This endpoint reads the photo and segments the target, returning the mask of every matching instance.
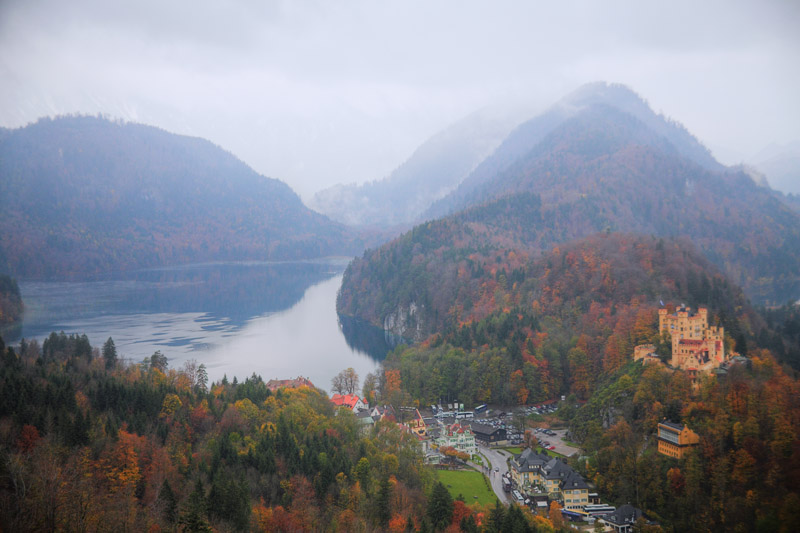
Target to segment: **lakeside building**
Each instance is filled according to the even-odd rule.
[[[274,392],[281,388],[299,388],[305,386],[312,388],[315,388],[312,382],[306,377],[300,376],[294,379],[290,379],[282,380],[272,379],[267,382],[266,386],[270,391]]]
[[[683,459],[688,449],[699,444],[699,436],[685,425],[675,423],[667,421],[664,421],[658,424],[658,452],[667,456],[679,459]]]

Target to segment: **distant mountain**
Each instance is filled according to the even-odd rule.
[[[42,120],[26,127],[8,131],[0,139],[0,211],[0,267],[19,277],[46,277],[213,260],[288,260],[358,252],[359,247],[347,228],[305,207],[298,196],[283,182],[260,175],[229,153],[203,139],[175,135],[153,127],[89,117],[68,117]]]
[[[687,237],[756,302],[780,304],[800,295],[800,216],[742,170],[717,171],[700,164],[644,122],[617,107],[595,103],[575,113],[543,135],[541,129],[527,138],[540,138],[536,144],[494,174],[468,184],[467,180],[448,199],[460,210],[452,215],[420,226],[352,264],[342,289],[341,312],[384,325],[397,322],[397,316],[409,317],[410,304],[423,305],[413,295],[429,278],[438,280],[430,297],[439,297],[449,290],[446,280],[437,276],[441,265],[453,265],[475,253],[504,247],[536,257],[554,246],[600,232],[618,232],[670,237]],[[352,298],[349,287],[363,282],[363,276],[377,273],[381,291],[390,293],[389,297]],[[475,177],[502,154],[523,153],[523,149],[509,149],[511,139],[520,139],[520,127],[468,179]],[[537,124],[548,123],[554,116],[551,112]]]
[[[497,175],[507,172],[516,172],[515,166],[520,160],[531,157],[531,151],[543,149],[538,146],[549,134],[566,123],[593,109],[610,109],[637,119],[642,125],[641,131],[646,131],[647,135],[636,140],[641,144],[652,143],[659,148],[671,145],[669,149],[709,170],[723,170],[723,166],[714,160],[708,149],[704,146],[680,124],[661,115],[656,115],[641,97],[623,85],[600,82],[585,85],[564,98],[544,113],[531,119],[515,128],[493,153],[479,164],[454,192],[438,201],[424,214],[424,218],[434,218],[454,212],[473,203],[489,188],[497,190],[493,183]]]
[[[310,203],[311,207],[343,223],[359,226],[388,227],[413,223],[433,202],[454,190],[473,169],[496,148],[516,123],[524,119],[518,110],[485,109],[471,115],[433,136],[419,147],[404,163],[385,178],[360,185],[352,184],[335,186],[318,192]]]
[[[800,195],[800,140],[783,146],[772,144],[754,156],[750,163],[764,174],[768,182],[772,188],[787,194]]]

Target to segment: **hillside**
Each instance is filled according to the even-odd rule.
[[[506,404],[543,401],[561,394],[574,393],[585,400],[606,375],[612,374],[632,358],[634,345],[659,342],[656,311],[661,302],[708,307],[715,320],[724,326],[729,347],[744,353],[767,327],[741,291],[687,241],[617,234],[601,234],[560,246],[538,259],[531,259],[517,249],[498,247],[464,251],[451,262],[436,261],[438,250],[415,260],[420,269],[408,269],[408,285],[397,288],[381,280],[379,269],[360,276],[358,290],[354,290],[346,275],[339,303],[340,312],[347,314],[354,302],[370,302],[371,309],[390,308],[388,328],[402,323],[406,330],[393,332],[423,343],[392,353],[384,364],[390,368],[399,368],[408,391],[422,402],[454,396],[465,402]],[[424,239],[418,239],[420,252],[425,247]],[[519,372],[516,383],[508,378]]]
[[[306,208],[298,197],[285,183],[259,175],[229,153],[205,140],[176,135],[149,126],[113,122],[95,117],[67,117],[41,120],[29,126],[8,132],[0,141],[0,207],[5,215],[0,223],[0,267],[19,277],[46,277],[213,260],[276,260],[308,258],[356,252],[359,247],[347,228]]]
[[[683,129],[654,115],[646,122],[615,105],[593,103],[570,113],[569,118],[555,120],[563,105],[521,126],[453,192],[433,207],[429,214],[458,211],[522,193],[538,195],[541,199],[543,227],[525,237],[535,251],[546,250],[551,244],[589,235],[600,230],[689,237],[756,302],[780,304],[792,297],[800,297],[800,215],[775,193],[759,185],[742,169],[722,169],[701,156],[708,153]],[[648,126],[655,121],[659,128]]]
[[[16,280],[4,274],[0,274],[0,327],[18,322],[22,318],[23,308],[23,304],[18,284]]]
[[[433,136],[417,148],[411,156],[387,177],[360,185],[352,184],[335,186],[317,193],[310,203],[312,207],[338,221],[351,225],[381,227],[389,227],[414,223],[432,203],[455,189],[477,164],[492,152],[519,120],[517,112],[489,109],[472,114]]]

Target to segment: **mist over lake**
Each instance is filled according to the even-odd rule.
[[[2,334],[8,344],[19,342],[20,338],[44,340],[52,331],[87,335],[92,345],[99,347],[109,337],[113,337],[121,358],[137,362],[159,350],[168,357],[170,368],[180,368],[186,360],[194,359],[207,366],[210,381],[236,377],[241,381],[255,372],[265,380],[306,376],[318,387],[328,390],[331,377],[344,368],[353,367],[362,377],[376,368],[385,352],[373,342],[368,350],[351,347],[345,339],[336,314],[335,303],[346,259],[282,263],[216,263],[127,272],[78,281],[37,281],[19,282],[26,305],[26,313],[21,326]]]

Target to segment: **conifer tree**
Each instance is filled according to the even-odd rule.
[[[453,500],[447,489],[441,482],[437,482],[434,486],[428,502],[427,515],[434,530],[439,531],[446,529],[451,522],[454,506]]]

